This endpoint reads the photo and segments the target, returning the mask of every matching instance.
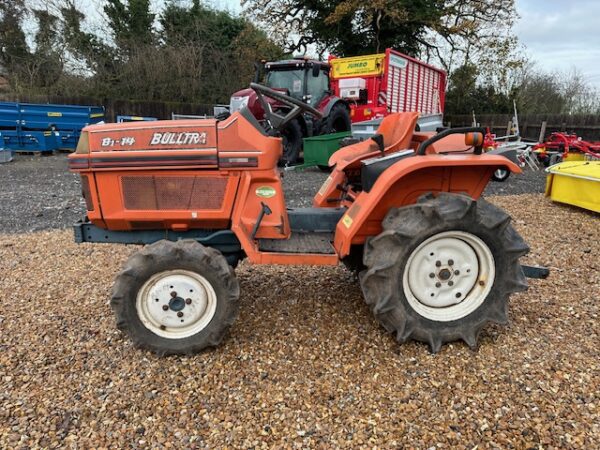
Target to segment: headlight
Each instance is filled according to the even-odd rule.
[[[240,110],[248,105],[249,98],[250,97],[247,96],[243,97],[231,97],[229,107],[230,113],[233,113]]]
[[[80,154],[88,154],[90,153],[89,142],[88,132],[86,131],[82,131],[77,145],[75,153]]]

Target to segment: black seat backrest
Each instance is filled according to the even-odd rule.
[[[414,150],[404,150],[399,152],[393,153],[384,157],[377,157],[362,161],[361,170],[361,182],[363,191],[369,192],[381,174],[388,168],[399,161],[408,157],[414,156]]]

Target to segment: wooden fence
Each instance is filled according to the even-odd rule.
[[[545,136],[547,136],[552,132],[560,131],[574,133],[587,140],[600,140],[600,115],[545,115],[538,114],[534,115],[525,115],[519,116],[519,125],[521,136],[527,139],[538,140],[543,122],[546,122]],[[503,114],[496,115],[480,115],[476,116],[476,120],[481,126],[490,127],[491,131],[499,136],[507,135],[507,127],[513,115]],[[469,115],[457,115],[453,116],[446,116],[445,121],[453,127],[468,126],[472,125],[473,117]]]
[[[11,94],[0,94],[0,101],[15,101],[31,103],[46,103],[105,106],[107,121],[115,121],[117,115],[132,115],[154,117],[161,119],[171,119],[171,113],[195,115],[213,114],[213,105],[172,102],[156,102],[86,97],[40,96],[18,96]],[[546,122],[545,136],[555,131],[573,132],[586,140],[600,140],[600,115],[521,115],[519,121],[521,136],[527,139],[538,140],[543,122]],[[480,115],[475,118],[481,126],[488,127],[498,136],[507,135],[507,126],[513,115],[505,114],[494,115]],[[453,127],[470,126],[473,119],[471,115],[450,115],[445,117],[445,122]]]
[[[129,115],[155,117],[159,119],[171,119],[171,113],[195,115],[213,114],[213,105],[196,104],[172,102],[155,102],[141,101],[86,97],[27,96],[18,96],[10,94],[0,94],[0,101],[31,103],[42,103],[97,106],[104,106],[106,111],[106,120],[114,122],[117,115]]]

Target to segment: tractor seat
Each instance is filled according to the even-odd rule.
[[[420,114],[416,112],[392,113],[383,119],[376,133],[382,135],[385,149],[384,153],[394,152],[400,149],[409,148],[419,115]],[[342,148],[333,154],[329,160],[329,166],[332,167],[336,164],[346,167],[357,160],[371,153],[380,151],[377,145],[371,138],[367,140]]]
[[[411,148],[393,153],[383,157],[376,157],[365,160],[362,161],[361,170],[361,183],[363,191],[369,192],[381,174],[388,168],[399,161],[415,155],[415,153]]]

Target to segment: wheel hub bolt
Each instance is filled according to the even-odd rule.
[[[163,305],[162,308],[165,312],[166,311],[169,309],[169,306],[167,305]]]
[[[452,266],[454,263],[455,262],[451,259],[448,260],[448,265]]]
[[[435,276],[435,274],[434,273],[430,273],[429,276],[430,278],[434,278]]]
[[[453,286],[454,283],[451,279],[449,282],[448,280],[448,284],[449,286]]]
[[[175,298],[176,296],[177,298],[177,292],[173,291],[170,293],[171,297]]]
[[[187,298],[185,302],[187,303],[185,304],[189,304],[188,305],[192,303],[192,299],[191,298]]]
[[[459,270],[455,270],[454,273],[455,275],[459,275],[460,273],[460,271]]]
[[[183,317],[184,313],[181,311],[180,310],[177,314],[178,317]]]
[[[442,265],[441,262],[442,261],[436,261],[435,265],[438,267],[440,267]]]
[[[435,286],[438,288],[441,287],[441,283],[439,282],[437,282]]]
[[[451,276],[452,273],[446,268],[445,268],[441,270],[440,271],[438,274],[439,278],[444,281],[448,280]]]

